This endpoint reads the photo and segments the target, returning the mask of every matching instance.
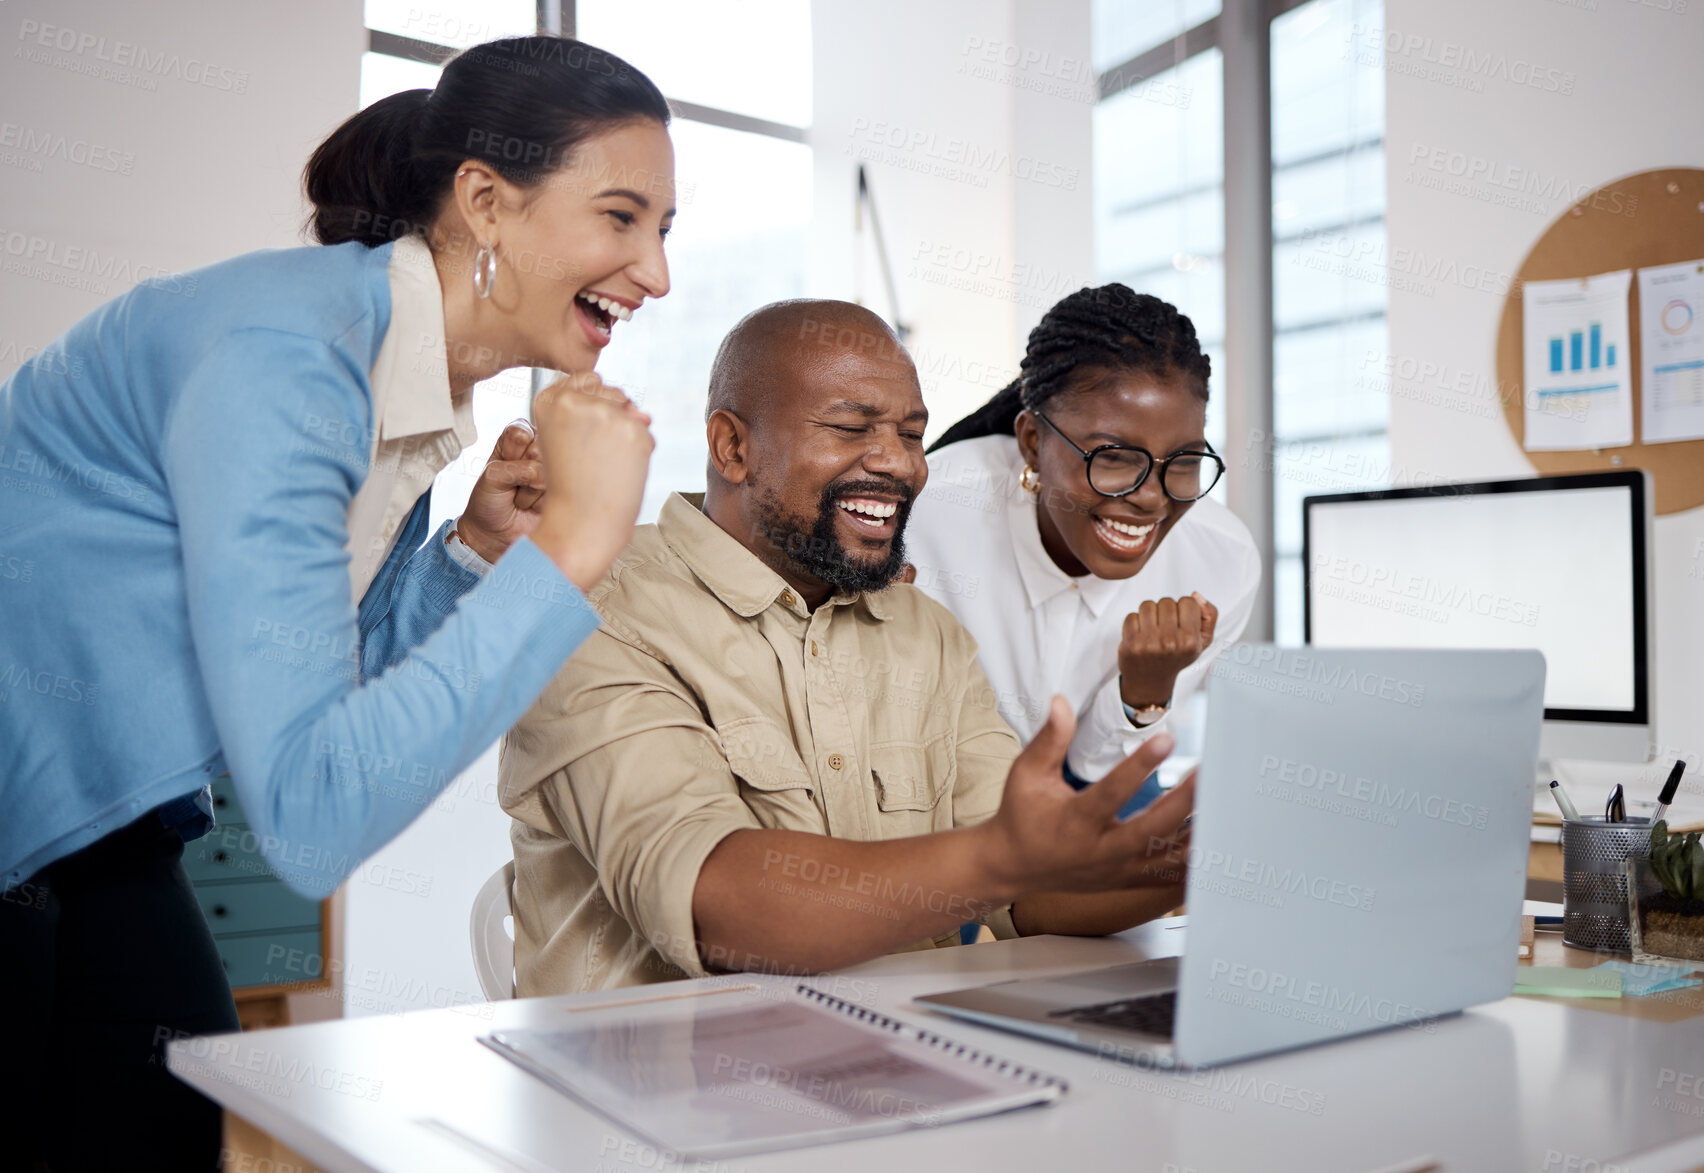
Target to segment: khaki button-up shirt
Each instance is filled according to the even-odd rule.
[[[500,763],[501,804],[511,815],[516,874],[513,896],[518,991],[522,996],[583,991],[706,974],[695,941],[692,900],[701,865],[724,836],[746,828],[784,829],[865,841],[913,836],[977,823],[994,815],[1019,743],[1000,715],[969,635],[945,610],[910,585],[832,599],[810,612],[775,572],[678,494],[667,501],[656,525],[642,527],[590,598],[605,620],[504,741]],[[998,937],[1016,936],[1008,909],[985,920]],[[956,943],[953,931],[911,947]]]

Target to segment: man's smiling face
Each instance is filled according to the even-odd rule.
[[[802,347],[785,391],[771,396],[760,418],[751,422],[752,452],[748,486],[753,491],[754,551],[789,578],[801,573],[833,590],[852,592],[879,589],[896,578],[904,562],[903,531],[912,502],[927,480],[922,436],[928,418],[914,367],[897,346],[871,351],[825,346],[815,353]]]

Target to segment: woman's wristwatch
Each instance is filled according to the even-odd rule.
[[[1121,699],[1121,705],[1125,716],[1136,728],[1146,728],[1155,724],[1169,712],[1170,700],[1162,704],[1150,704],[1136,709]]]

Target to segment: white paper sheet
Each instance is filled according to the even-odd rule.
[[[1532,451],[1608,448],[1633,443],[1627,298],[1633,273],[1629,269],[1578,279],[1526,282],[1523,287],[1523,347],[1525,378],[1525,449]]]
[[[1704,438],[1704,261],[1691,261],[1639,270],[1641,353],[1641,439],[1648,444]]]

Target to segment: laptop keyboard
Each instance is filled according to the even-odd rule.
[[[1166,1038],[1172,1038],[1176,1011],[1176,989],[1160,993],[1091,1005],[1069,1008],[1050,1012],[1049,1017],[1060,1017],[1085,1024],[1127,1030],[1138,1033]]]

